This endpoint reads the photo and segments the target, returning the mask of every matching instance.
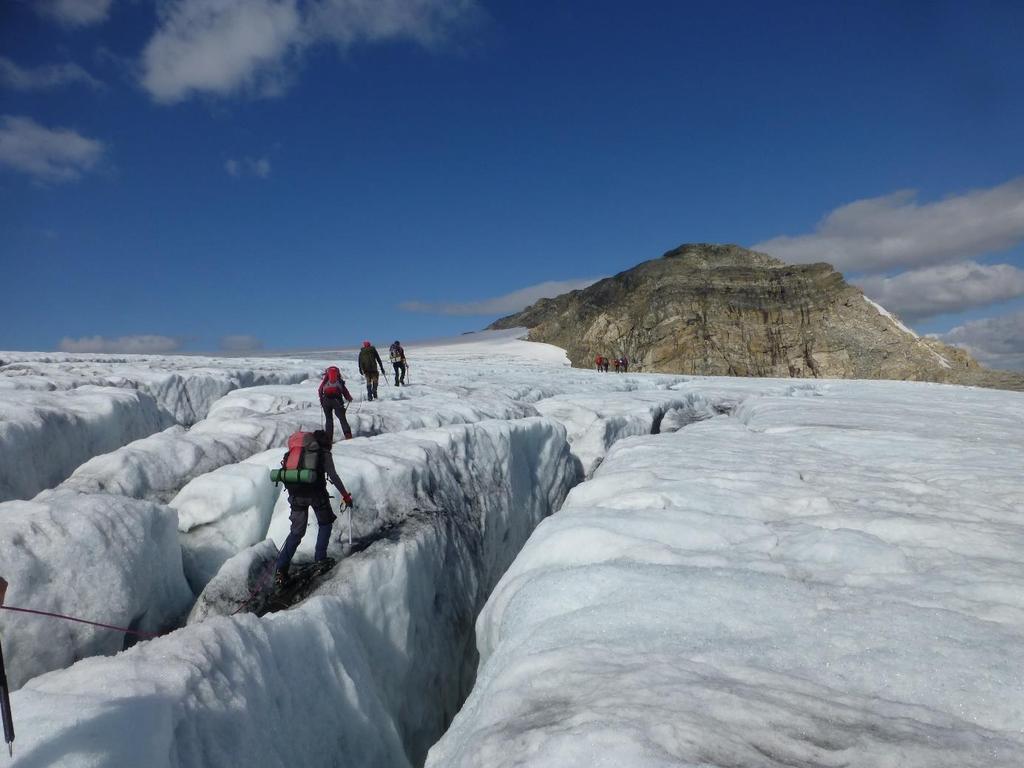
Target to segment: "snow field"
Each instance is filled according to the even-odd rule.
[[[451,728],[429,755],[427,766],[779,765],[920,767],[1018,766],[1024,763],[1024,509],[1019,466],[1024,427],[1019,395],[950,387],[893,383],[831,382],[809,391],[766,394],[739,404],[732,418],[712,418],[673,434],[626,439],[614,446],[591,480],[574,488],[559,514],[542,522],[494,591],[476,624],[481,663],[476,686]],[[702,391],[720,380],[695,381],[685,387]]]
[[[526,418],[388,435],[334,446],[340,474],[363,498],[357,517],[364,529],[381,535],[370,547],[341,561],[308,601],[291,610],[258,620],[251,616],[213,617],[110,658],[92,658],[62,671],[38,677],[15,694],[13,705],[19,716],[19,751],[13,765],[130,765],[336,765],[341,758],[346,764],[399,766],[420,764],[471,686],[475,667],[473,620],[492,586],[537,522],[557,508],[577,478],[577,468],[567,446],[564,428],[548,419]],[[227,566],[212,586],[230,593],[229,572],[250,579],[252,562],[273,554],[266,544]],[[204,602],[208,617],[219,608],[215,598]],[[219,610],[228,614],[238,604],[225,599]]]

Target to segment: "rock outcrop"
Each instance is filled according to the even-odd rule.
[[[527,327],[530,339],[562,346],[575,366],[590,367],[596,355],[629,357],[631,370],[707,375],[892,379],[919,380],[1024,389],[1024,376],[985,370],[964,351],[918,335],[863,295],[829,264],[788,265],[765,254],[730,245],[689,244],[583,289],[542,301],[490,325],[492,329]]]

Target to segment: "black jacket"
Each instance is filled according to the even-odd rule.
[[[373,345],[361,348],[358,358],[358,364],[360,375],[366,375],[376,373],[379,366],[380,373],[386,373],[377,349]]]

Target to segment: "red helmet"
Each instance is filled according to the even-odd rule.
[[[366,348],[371,346],[370,342],[368,341],[363,341],[362,343],[362,347]]]

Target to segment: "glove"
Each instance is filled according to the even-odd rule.
[[[342,499],[346,508],[351,508],[353,504],[352,495],[345,491],[342,495]]]

